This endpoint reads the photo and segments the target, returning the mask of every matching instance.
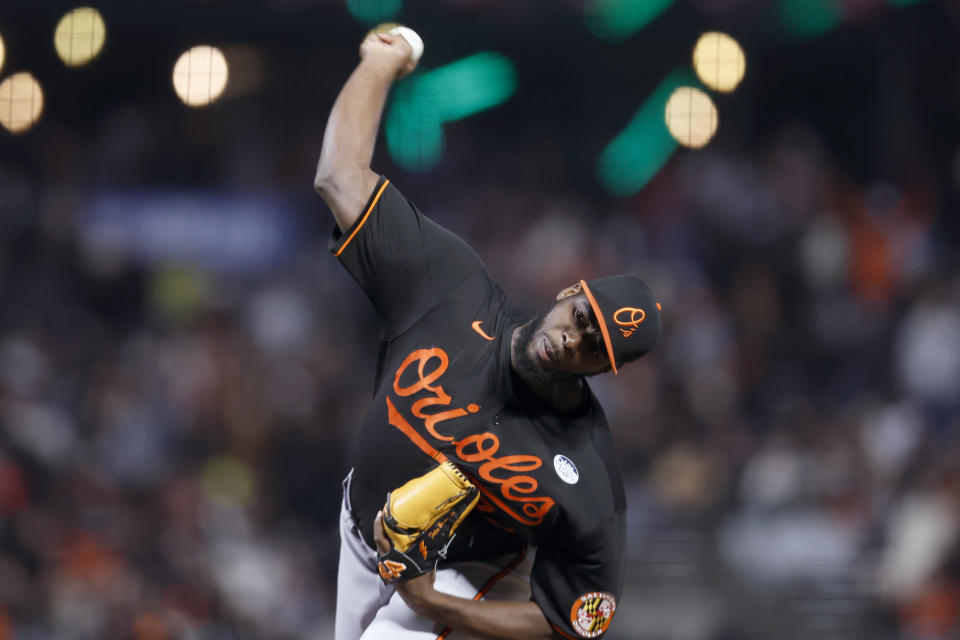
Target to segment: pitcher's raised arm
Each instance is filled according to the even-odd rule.
[[[341,231],[349,229],[361,214],[361,210],[378,181],[378,175],[370,167],[380,121],[388,93],[395,79],[413,70],[417,64],[410,44],[401,35],[371,32],[360,45],[361,60],[339,93],[328,119],[314,183],[315,188],[328,204]]]

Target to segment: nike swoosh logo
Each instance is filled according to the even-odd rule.
[[[480,325],[484,323],[481,321],[474,321],[471,325],[472,329],[485,339],[489,341],[493,341],[496,339],[488,335],[484,332]]]

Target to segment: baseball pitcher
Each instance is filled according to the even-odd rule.
[[[414,69],[418,61],[408,30],[369,34],[360,46],[360,62],[339,93],[328,120],[314,184],[336,219],[329,248],[368,296],[381,323],[374,396],[359,431],[352,469],[344,483],[336,627],[336,640],[383,640],[591,638],[601,637],[614,619],[623,581],[626,507],[619,466],[604,413],[584,378],[621,367],[653,349],[661,335],[660,307],[643,281],[624,275],[578,281],[557,294],[554,305],[533,318],[523,312],[490,278],[479,256],[460,238],[424,216],[392,182],[369,168],[384,104],[394,80]]]

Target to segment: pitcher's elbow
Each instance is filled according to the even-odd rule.
[[[329,172],[318,170],[314,179],[314,190],[322,196],[332,193],[335,189],[336,181],[331,173]]]

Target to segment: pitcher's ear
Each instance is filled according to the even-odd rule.
[[[564,289],[559,292],[556,297],[556,300],[559,301],[568,297],[581,293],[582,289],[580,283],[577,283]]]

